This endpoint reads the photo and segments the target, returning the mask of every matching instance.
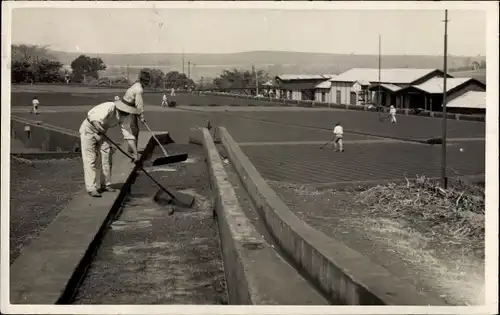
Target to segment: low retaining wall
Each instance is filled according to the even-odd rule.
[[[328,301],[317,292],[288,264],[276,253],[258,232],[242,210],[235,191],[229,180],[218,151],[209,132],[206,128],[191,129],[190,142],[203,145],[206,151],[211,187],[215,201],[215,212],[219,227],[229,301],[230,305],[327,305]]]
[[[39,148],[45,151],[59,151],[72,152],[79,151],[80,145],[80,141],[78,132],[46,124],[41,122],[37,122],[17,117],[11,116],[11,135],[13,138],[21,140],[27,148]]]
[[[10,303],[15,304],[66,304],[70,303],[79,284],[82,280],[100,244],[101,240],[112,221],[119,215],[122,203],[136,177],[140,165],[151,156],[156,143],[151,137],[138,164],[131,164],[128,158],[121,155],[117,155],[113,171],[115,180],[124,181],[118,193],[105,193],[102,198],[90,198],[84,190],[76,195],[70,203],[65,207],[48,227],[40,233],[39,237],[23,249],[22,253],[10,267]],[[57,139],[56,131],[50,129],[51,139]],[[37,126],[37,132],[44,134],[42,126]]]
[[[322,291],[335,300],[347,305],[445,305],[444,301],[426,295],[418,290],[408,282],[397,278],[386,269],[374,263],[364,256],[309,226],[294,214],[269,186],[224,127],[219,127],[219,135],[230,160],[236,169],[243,184],[259,210],[270,232],[284,252],[309,276]]]

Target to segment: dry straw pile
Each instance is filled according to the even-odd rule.
[[[429,226],[432,232],[447,234],[457,239],[466,239],[470,241],[484,241],[484,231],[485,197],[484,188],[461,181],[457,181],[448,189],[441,188],[438,182],[422,176],[413,181],[407,180],[406,184],[397,184],[381,185],[365,190],[357,196],[356,201],[367,207],[371,213],[382,213],[396,219],[401,218],[408,220],[424,222]]]

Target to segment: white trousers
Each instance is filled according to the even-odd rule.
[[[339,148],[337,149],[341,151],[343,150],[343,138],[338,136],[336,136],[334,141],[334,145],[335,149]]]
[[[131,118],[130,125],[131,131],[136,140],[135,139],[136,145],[136,146],[138,145],[139,133],[139,120],[137,115],[133,115],[129,118]],[[128,151],[130,152],[128,153],[133,153],[132,148],[129,147]]]
[[[164,106],[168,106],[168,101],[166,100],[162,100],[161,106],[163,107]]]
[[[112,158],[113,151],[111,145],[104,137],[97,134],[92,128],[87,120],[84,120],[80,128],[81,149],[84,173],[84,177],[86,189],[88,192],[97,190],[101,187],[107,186],[111,184]],[[97,180],[97,160],[100,155],[101,159],[101,163],[99,171],[99,175],[100,181],[99,186]]]
[[[391,123],[396,123],[396,115],[392,114],[390,115],[391,117]]]

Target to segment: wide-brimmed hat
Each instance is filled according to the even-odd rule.
[[[124,99],[120,99],[115,101],[114,102],[114,103],[117,109],[124,112],[135,115],[140,114],[136,106],[135,108],[135,104],[133,104],[123,100]]]

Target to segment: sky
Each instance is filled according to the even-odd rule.
[[[182,53],[228,53],[259,50],[290,51],[349,54],[378,54],[378,34],[381,38],[382,55],[443,55],[444,10],[287,10],[241,9],[115,9],[24,8],[14,10],[12,18],[12,43],[48,45],[55,50],[86,53]],[[484,11],[460,10],[448,10],[448,53],[452,55],[474,56],[486,54],[486,15]]]

